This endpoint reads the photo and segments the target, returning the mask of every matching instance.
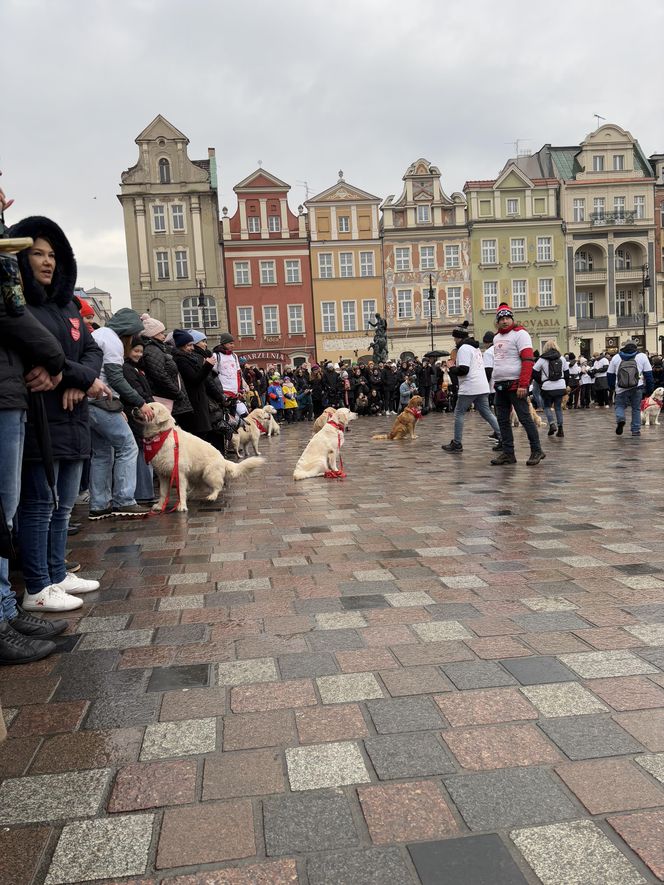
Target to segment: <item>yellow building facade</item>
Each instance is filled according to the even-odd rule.
[[[382,246],[379,225],[379,198],[346,182],[341,171],[337,183],[306,202],[309,235],[314,321],[317,359],[337,362],[341,359],[356,361],[358,357],[370,354],[369,346],[374,336],[368,321],[375,321],[376,311],[384,315]]]

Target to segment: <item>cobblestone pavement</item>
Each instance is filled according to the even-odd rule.
[[[369,436],[390,419],[357,421],[343,451],[347,480],[293,482],[290,473],[311,428],[302,424],[262,444],[267,467],[227,490],[220,504],[141,521],[87,524],[72,546],[87,575],[101,578],[103,591],[90,597],[57,655],[31,666],[0,669],[0,694],[8,716],[10,738],[0,749],[0,883],[12,885],[90,881],[216,885],[443,883],[454,885],[627,885],[664,880],[664,553],[662,549],[661,428],[649,428],[640,440],[615,437],[612,412],[570,414],[564,440],[543,437],[547,460],[528,469],[525,433],[517,430],[518,466],[491,468],[485,426],[475,414],[467,417],[463,456],[447,455],[438,447],[452,436],[450,416],[427,415],[414,442],[372,442]]]

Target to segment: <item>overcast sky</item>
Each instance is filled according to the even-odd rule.
[[[64,226],[79,261],[79,284],[111,290],[116,308],[129,303],[122,212],[117,197],[121,172],[137,161],[136,135],[160,112],[189,137],[191,158],[206,158],[208,145],[217,148],[221,206],[236,207],[232,187],[261,163],[290,184],[292,209],[306,198],[302,181],[308,181],[312,196],[335,182],[340,168],[349,182],[379,196],[400,192],[402,174],[421,155],[440,167],[446,193],[461,190],[465,180],[494,177],[521,139],[521,148],[538,149],[543,143],[576,144],[596,126],[595,112],[633,132],[647,154],[664,150],[664,121],[661,94],[661,45],[664,15],[662,0],[643,0],[635,8],[601,0],[560,0],[555,5],[541,0],[333,0],[253,0],[4,0],[0,3],[1,63],[0,184],[16,201],[6,219],[16,221],[29,214],[46,214]]]

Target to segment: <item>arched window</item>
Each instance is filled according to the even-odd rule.
[[[199,302],[200,296],[195,296],[184,298],[182,302],[182,324],[183,328],[194,328],[198,330],[216,328],[218,327],[218,319],[216,302],[211,296],[203,296],[204,305],[200,307]]]
[[[171,173],[170,164],[169,160],[165,158],[161,158],[158,163],[159,177],[159,182],[163,184],[171,183]]]
[[[158,297],[150,301],[148,313],[154,318],[165,324],[166,322],[166,306],[164,301]]]
[[[631,251],[624,249],[617,249],[615,255],[615,266],[616,270],[630,270],[632,266],[632,260]]]

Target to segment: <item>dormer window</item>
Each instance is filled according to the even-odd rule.
[[[247,220],[248,230],[249,233],[260,233],[260,220],[258,216],[249,216]]]
[[[431,217],[430,205],[417,205],[417,224],[426,224],[430,223]]]
[[[160,184],[166,184],[171,183],[171,173],[170,164],[169,160],[165,158],[161,158],[158,163],[159,179]]]
[[[592,159],[593,165],[593,172],[603,172],[605,167],[604,166],[604,155],[594,155]]]

